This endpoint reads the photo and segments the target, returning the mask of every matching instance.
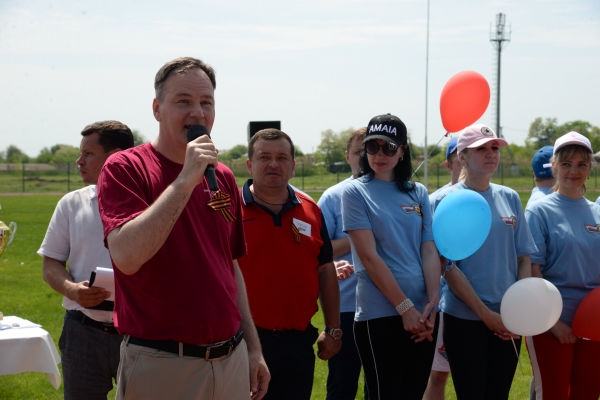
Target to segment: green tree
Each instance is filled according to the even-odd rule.
[[[445,147],[442,149],[441,147],[434,144],[432,145],[428,145],[428,158],[432,158],[436,156],[437,155],[442,153],[442,150],[444,150],[444,152],[443,156],[445,156]]]
[[[336,162],[341,162],[345,161],[345,151],[348,138],[355,129],[349,128],[350,129],[343,130],[337,133],[330,129],[321,132],[321,142],[318,146],[314,154],[316,161],[323,162],[328,166]]]
[[[526,141],[526,145],[537,149],[547,145],[553,145],[554,141],[560,136],[557,132],[558,127],[556,118],[548,118],[544,121],[541,117],[537,117],[530,125],[529,132]]]
[[[411,157],[414,160],[421,158],[421,160],[424,156],[424,147],[416,144],[412,141],[412,134],[410,130],[408,130],[407,134],[407,138],[409,146]]]
[[[597,127],[586,121],[578,120],[567,122],[559,126],[556,118],[546,118],[545,121],[538,117],[531,123],[526,141],[527,147],[531,147],[537,149],[547,145],[553,145],[556,140],[561,136],[569,132],[574,131],[579,133],[589,138],[592,144],[592,148],[600,150],[600,128]]]
[[[28,163],[31,159],[16,146],[14,145],[9,145],[6,150],[5,153],[5,158],[8,163]]]
[[[51,150],[46,147],[44,147],[36,158],[36,162],[39,163],[43,163],[48,164],[52,163],[53,159],[54,159],[54,155],[51,151]]]
[[[585,136],[590,140],[592,147],[596,152],[600,151],[600,128],[586,121],[578,120],[574,121],[568,122],[559,127],[561,131],[561,135],[573,131],[577,132]]]
[[[50,149],[51,154],[53,154],[53,155],[60,149],[64,146],[69,146],[67,145],[61,144],[57,144],[53,146]]]
[[[79,156],[80,152],[79,148],[74,146],[66,145],[56,145],[59,147],[55,150],[53,160],[50,162],[55,165],[65,165],[70,163],[74,164]]]
[[[134,146],[136,146],[147,143],[147,142],[146,138],[137,130],[135,128],[132,132],[134,139]]]
[[[64,165],[68,163],[75,163],[75,162],[79,155],[79,148],[70,145],[62,144],[56,144],[49,148],[45,147],[41,149],[39,155],[35,159],[36,162],[41,163],[46,163],[56,165]]]
[[[434,145],[429,145],[431,146],[428,146],[429,151],[428,154],[430,154],[428,158],[428,161],[431,165],[431,163],[438,164],[443,164],[446,159],[446,155],[445,157],[447,145],[443,147]],[[433,147],[437,147],[434,150]]]
[[[221,161],[235,160],[243,158],[248,152],[248,147],[242,144],[238,144],[232,148],[227,150],[220,151],[218,156]]]

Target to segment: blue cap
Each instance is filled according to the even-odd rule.
[[[534,155],[532,159],[532,164],[534,175],[539,178],[552,177],[552,171],[551,167],[544,167],[544,164],[549,164],[550,160],[553,155],[554,147],[552,146],[545,146],[538,150]]]
[[[448,160],[450,155],[457,150],[457,148],[458,138],[453,138],[448,144],[448,146],[446,152],[446,160]]]

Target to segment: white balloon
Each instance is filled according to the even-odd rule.
[[[543,333],[552,327],[558,320],[561,314],[563,305],[562,298],[557,288],[550,282],[544,279],[532,277],[520,280],[511,285],[504,295],[502,299],[500,312],[502,320],[506,328],[512,333],[524,336],[531,336]]]

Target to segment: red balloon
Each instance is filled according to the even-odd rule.
[[[490,88],[488,83],[482,75],[473,71],[463,71],[453,76],[445,85],[442,91],[440,101],[440,109],[443,126],[449,132],[457,132],[475,123],[484,113],[489,105],[490,97]]]
[[[581,302],[576,312],[572,325],[572,329],[576,336],[596,341],[600,341],[600,286],[590,292]]]

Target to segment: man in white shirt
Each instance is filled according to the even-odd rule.
[[[116,378],[122,338],[113,325],[112,311],[95,309],[112,295],[102,287],[90,286],[90,274],[98,267],[112,269],[111,259],[103,240],[103,229],[100,218],[96,193],[97,180],[106,159],[115,152],[133,147],[134,143],[132,132],[127,126],[117,121],[102,121],[87,126],[81,133],[80,155],[77,161],[79,172],[86,187],[66,194],[58,203],[38,254],[43,257],[43,278],[57,292],[64,296],[63,302],[66,312],[62,333],[59,342],[62,358],[65,399],[104,399],[113,387],[112,379]]]

